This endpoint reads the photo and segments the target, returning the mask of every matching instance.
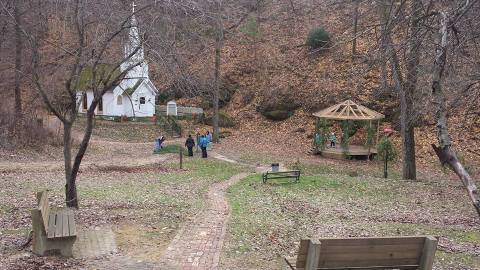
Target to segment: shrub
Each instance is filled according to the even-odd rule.
[[[327,31],[326,31],[322,28],[316,28],[312,30],[311,30],[308,36],[306,41],[306,45],[312,49],[317,49],[326,48],[329,46],[330,42],[330,37]]]
[[[294,92],[292,88],[273,88],[266,92],[266,93],[257,107],[257,111],[267,118],[272,120],[279,121],[284,120],[288,118],[293,115],[296,109],[300,107],[295,100],[294,96]]]
[[[232,116],[224,112],[219,112],[219,127],[226,127],[226,128],[230,127],[234,127],[236,124],[236,123]],[[205,118],[205,124],[212,126],[213,124],[213,115],[212,115]]]
[[[15,122],[15,118],[13,113],[6,111],[2,111],[0,114],[0,149],[9,149],[11,150],[23,148],[31,148],[35,150],[41,150],[44,145],[52,145],[57,146],[63,143],[61,134],[60,133],[61,124],[58,124],[58,133],[54,132],[54,127],[48,128],[48,123],[44,125],[42,118],[38,118],[32,114],[24,114],[22,119],[19,123]]]
[[[385,159],[388,155],[388,160],[390,161],[394,160],[396,156],[396,152],[394,147],[392,143],[388,137],[383,137],[378,144],[377,148],[378,154],[378,158],[381,160],[385,160]]]
[[[274,111],[270,111],[262,112],[262,115],[271,120],[278,121],[286,120],[287,119],[295,113],[293,111],[279,110],[272,110]]]

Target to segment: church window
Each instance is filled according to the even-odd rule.
[[[98,109],[99,112],[102,112],[103,110],[103,98],[104,97],[100,98],[97,109]]]
[[[140,97],[140,104],[145,104],[145,97]]]
[[[82,100],[83,109],[86,110],[87,110],[87,105],[88,107],[87,100],[87,94],[85,93],[83,93]]]
[[[122,105],[123,101],[123,99],[121,95],[120,94],[117,98],[117,105]]]

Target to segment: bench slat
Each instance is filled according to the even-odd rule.
[[[322,245],[329,246],[355,246],[376,245],[393,245],[412,244],[423,245],[424,241],[425,241],[425,237],[381,237],[371,238],[367,237],[365,238],[358,238],[338,239],[334,238],[320,239]]]
[[[62,216],[62,235],[63,237],[67,237],[70,236],[69,231],[69,225],[68,210],[65,209],[61,212]]]
[[[422,252],[422,247],[418,244],[410,244],[388,245],[376,245],[354,246],[328,246],[326,243],[324,247],[321,252],[324,254],[339,253],[375,253],[390,252],[401,251],[416,252],[418,253]]]
[[[320,260],[331,261],[340,261],[345,262],[365,260],[372,261],[387,259],[412,259],[415,261],[411,264],[419,264],[419,258],[422,252],[412,251],[402,251],[397,251],[377,252],[371,253],[367,252],[357,253],[333,253],[321,255]]]
[[[71,236],[75,236],[76,234],[76,225],[74,219],[74,215],[73,211],[69,211],[68,213],[68,217],[69,235]]]
[[[320,267],[316,269],[318,270],[361,270],[384,269],[392,269],[411,270],[416,270],[418,269],[418,265],[394,265],[396,266],[391,266],[387,268],[384,266],[377,266],[357,267],[334,267],[324,268]]]
[[[62,231],[63,219],[63,215],[62,215],[57,212],[55,216],[56,216],[55,229],[55,237],[62,237]]]
[[[345,261],[336,261],[320,262],[318,268],[327,268],[325,269],[337,268],[344,269],[348,267],[367,267],[369,268],[373,266],[382,266],[385,268],[394,268],[392,267],[402,268],[402,266],[409,266],[416,265],[418,268],[417,259],[386,259],[382,260],[367,260]]]
[[[48,222],[47,237],[50,238],[54,238],[55,236],[55,213],[51,211],[49,217]]]

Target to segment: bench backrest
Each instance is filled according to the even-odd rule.
[[[49,217],[50,211],[50,206],[49,204],[47,191],[46,190],[44,191],[38,192],[36,196],[37,196],[37,201],[38,207],[36,208],[40,211],[42,219],[42,220],[45,230],[47,230],[48,226]]]
[[[296,264],[297,269],[302,268],[306,270],[321,269],[413,269],[431,270],[438,240],[434,237],[430,236],[423,236],[421,237],[393,237],[371,238],[321,239],[317,240],[301,240],[299,251]]]

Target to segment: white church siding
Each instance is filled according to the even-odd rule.
[[[113,93],[111,92],[106,92],[103,96],[103,112],[97,112],[100,116],[100,114],[105,115],[116,115],[115,112],[115,107]]]

